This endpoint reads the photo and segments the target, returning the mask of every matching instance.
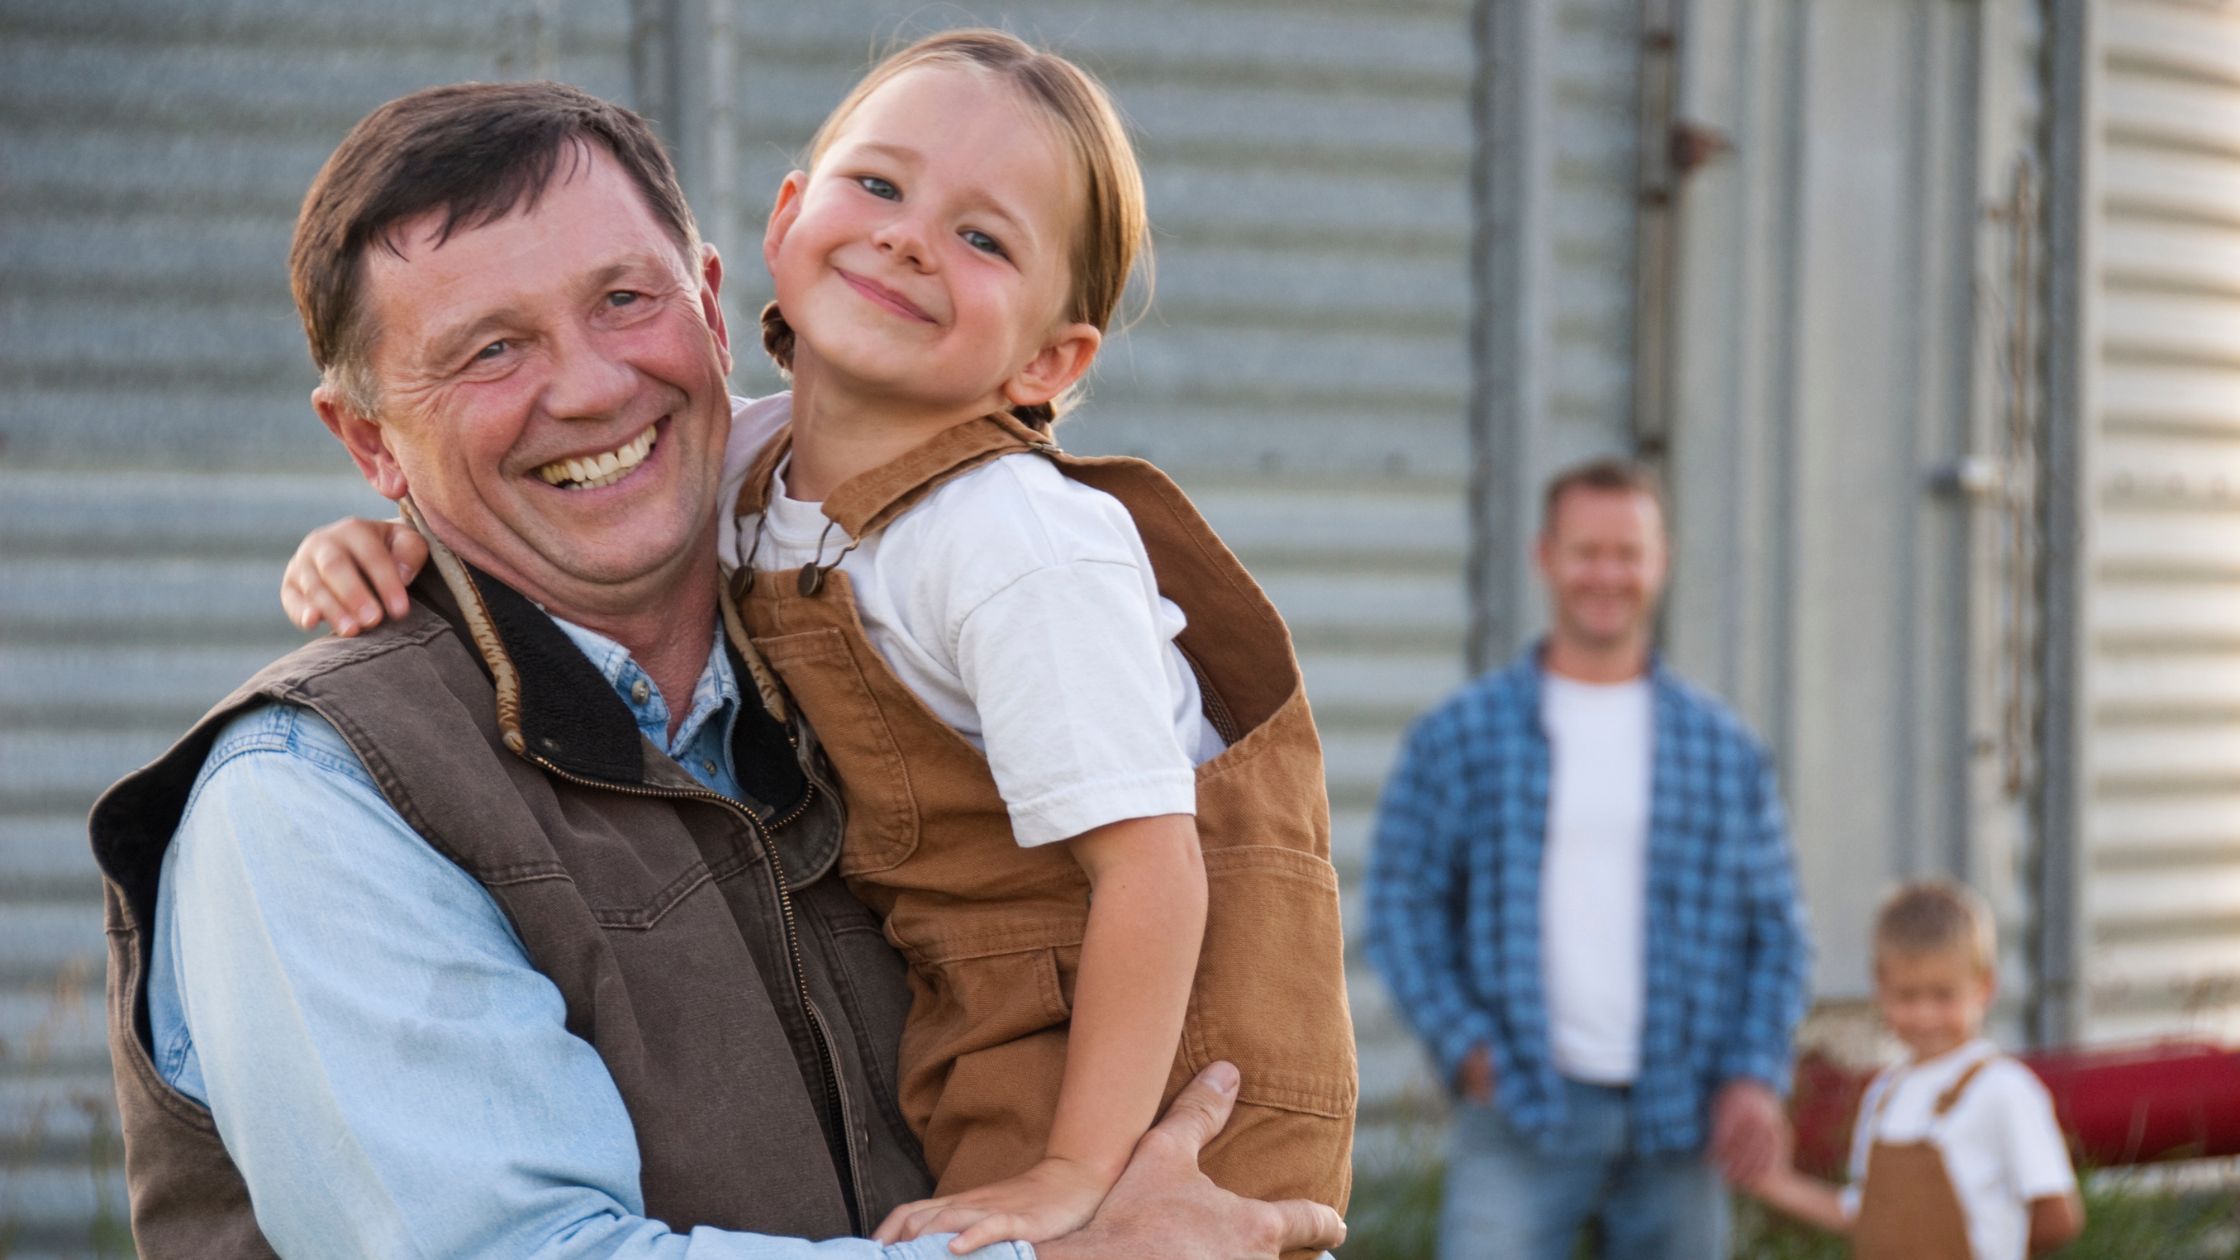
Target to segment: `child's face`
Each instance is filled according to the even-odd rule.
[[[1096,328],[1062,319],[1070,288],[1070,257],[1084,195],[1077,165],[1052,124],[1007,83],[967,67],[924,66],[899,74],[860,103],[811,172],[789,175],[773,210],[764,248],[781,308],[796,334],[797,389],[832,388],[921,410],[986,412],[1052,398],[1085,371],[1098,343]]]
[[[1926,1058],[1956,1049],[1978,1036],[1995,990],[1994,975],[1977,965],[1968,949],[1951,949],[1918,953],[1879,950],[1876,962],[1876,1003],[1885,1021],[1916,1057]]]

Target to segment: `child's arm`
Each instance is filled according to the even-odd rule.
[[[1153,1121],[1173,1063],[1204,929],[1207,891],[1194,818],[1180,814],[1124,820],[1093,829],[1067,842],[1091,880],[1092,898],[1074,997],[1066,1061],[1054,1123],[1044,1159],[1023,1175],[961,1194],[907,1204],[894,1210],[872,1237],[885,1244],[925,1233],[962,1230],[950,1249],[958,1254],[1001,1240],[1044,1241],[1085,1225],[1123,1169],[1137,1141]]]
[[[314,530],[306,536],[289,561],[281,583],[281,602],[292,623],[307,631],[325,619],[345,638],[381,623],[385,606],[389,617],[402,617],[410,610],[406,587],[429,559],[425,540],[401,520],[376,521],[352,516]]]
[[[2028,1254],[2034,1257],[2056,1251],[2074,1241],[2082,1234],[2085,1223],[2085,1211],[2080,1195],[2073,1190],[2065,1194],[2050,1195],[2031,1200]]]
[[[1832,1234],[1848,1235],[1853,1221],[1844,1206],[1841,1192],[1836,1186],[1799,1172],[1790,1164],[1785,1162],[1745,1186],[1746,1190],[1768,1206],[1799,1221]]]

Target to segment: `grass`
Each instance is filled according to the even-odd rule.
[[[2240,1192],[2229,1179],[2213,1188],[2180,1188],[2150,1171],[2108,1170],[2086,1178],[2087,1230],[2080,1240],[2057,1254],[2063,1260],[2233,1260],[2240,1255]],[[1339,1253],[1340,1260],[1428,1260],[1435,1256],[1443,1172],[1428,1120],[1421,1126],[1409,1119],[1397,1158],[1360,1170],[1348,1215],[1349,1240]],[[1840,1241],[1773,1216],[1752,1201],[1736,1199],[1733,1260],[1842,1260],[1848,1254]],[[1578,1256],[1592,1254],[1583,1243]]]

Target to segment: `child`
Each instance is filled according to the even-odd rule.
[[[1163,1101],[1214,1058],[1243,1068],[1239,1110],[1203,1161],[1217,1182],[1254,1198],[1311,1197],[1344,1209],[1356,1088],[1320,752],[1287,632],[1273,608],[1170,480],[1140,461],[1065,456],[1045,432],[1093,361],[1146,233],[1140,173],[1105,91],[1077,66],[997,32],[933,35],[881,63],[836,109],[779,191],[763,244],[778,298],[764,314],[766,346],[793,378],[789,426],[768,444],[734,442],[725,485],[740,488],[722,543],[746,637],[833,762],[849,814],[841,870],[910,961],[913,1005],[900,1052],[900,1099],[938,1180],[936,1198],[897,1208],[874,1234],[883,1241],[957,1229],[956,1252],[1008,1237],[1042,1241],[1080,1226],[1095,1210]],[[283,588],[304,623],[363,598],[359,576],[321,576],[308,539]],[[379,588],[390,560],[369,523],[324,530]],[[401,568],[419,563],[408,543],[388,548]]]
[[[1848,1236],[1858,1260],[2015,1260],[2060,1248],[2082,1232],[2083,1212],[2072,1167],[2045,1088],[2029,1070],[1998,1052],[1980,1033],[1995,987],[1994,929],[1986,906],[1968,889],[1941,881],[1906,884],[1884,901],[1874,936],[1876,1000],[1882,1016],[1911,1053],[1907,1061],[1878,1075],[1862,1099],[1851,1147],[1850,1186],[1840,1189],[1781,1166],[1748,1189],[1768,1205],[1813,1225]]]

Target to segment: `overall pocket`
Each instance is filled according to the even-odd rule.
[[[1184,1051],[1193,1072],[1220,1058],[1236,1063],[1242,1074],[1241,1101],[1335,1118],[1351,1117],[1358,1091],[1354,1041],[1345,990],[1337,876],[1329,862],[1310,854],[1278,846],[1248,845],[1209,849],[1204,853],[1209,895],[1206,933],[1184,1032]]]

